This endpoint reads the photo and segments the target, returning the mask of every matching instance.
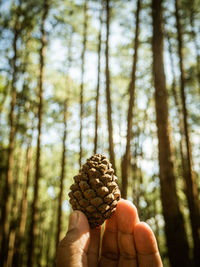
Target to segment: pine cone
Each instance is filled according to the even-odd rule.
[[[120,191],[117,182],[118,178],[114,175],[114,171],[111,164],[106,157],[100,154],[96,154],[91,157],[87,161],[80,170],[78,175],[74,176],[74,182],[70,188],[71,190],[69,194],[70,200],[73,210],[79,210],[83,212],[87,217],[91,228],[94,228],[102,224],[106,219],[111,217],[111,215],[116,209],[117,203],[120,198]]]

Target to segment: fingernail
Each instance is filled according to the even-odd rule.
[[[76,227],[76,226],[78,222],[79,215],[78,212],[74,211],[70,216],[69,218],[69,222],[68,231]]]

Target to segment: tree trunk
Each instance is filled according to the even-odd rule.
[[[25,229],[27,218],[28,201],[27,197],[27,193],[29,185],[30,167],[32,156],[32,149],[31,145],[32,141],[32,135],[29,139],[27,146],[26,155],[25,167],[24,172],[24,176],[22,188],[22,197],[19,209],[19,228],[16,234],[15,247],[15,251],[13,259],[13,266],[17,267],[21,266],[22,260],[22,243],[25,231]]]
[[[8,243],[7,262],[6,266],[9,267],[11,267],[14,253],[14,249],[16,233],[18,225],[18,214],[19,194],[19,177],[21,168],[22,160],[22,149],[24,140],[22,140],[19,146],[19,151],[17,154],[16,170],[13,187],[14,188],[13,193],[12,205],[11,210],[11,219],[9,232]]]
[[[131,170],[133,171],[131,172],[132,180],[131,178],[132,182],[131,186],[132,190],[133,202],[134,204],[135,202],[138,209],[137,201],[138,197],[137,198],[138,194],[138,191],[137,193],[138,187],[138,167],[137,163],[138,147],[138,142],[134,144],[133,143],[134,150],[133,150],[134,152],[132,156]],[[137,132],[133,133],[135,137],[134,141],[138,140],[136,138],[136,133]]]
[[[200,247],[200,210],[198,196],[198,191],[196,179],[195,175],[192,169],[192,156],[190,140],[188,126],[188,117],[186,104],[185,85],[185,74],[183,62],[183,44],[181,26],[178,8],[178,0],[175,0],[175,12],[177,28],[178,40],[178,52],[179,56],[180,74],[181,74],[180,81],[180,86],[181,98],[183,114],[183,121],[185,141],[184,144],[185,151],[184,155],[186,166],[186,192],[189,210],[190,212],[190,217],[192,229],[192,233],[194,244],[194,257],[196,265],[200,267],[200,253],[199,255]]]
[[[20,172],[22,168],[21,166],[22,160],[22,156],[23,150],[22,150],[24,142],[24,137],[25,137],[22,133],[22,139],[19,144],[19,152],[16,153],[17,157],[16,158],[16,165],[14,168],[15,172],[14,175],[14,179],[12,193],[13,194],[11,212],[11,221],[10,223],[11,225],[9,234],[8,251],[7,266],[12,266],[13,256],[14,256],[15,244],[15,240],[17,232],[17,230],[19,226],[19,209],[20,205],[19,201],[20,187]],[[20,96],[24,93],[26,88],[26,84],[24,80],[22,91],[17,97],[17,112],[15,126],[16,135],[20,129],[20,123],[22,112],[21,113],[21,108],[24,103],[20,101]],[[29,54],[27,49],[26,49],[25,54],[24,63],[26,63],[28,59]],[[28,31],[27,34],[26,48],[27,48],[30,37],[30,31]],[[23,68],[20,75],[24,75],[26,71],[26,65],[28,64],[24,64]]]
[[[54,243],[55,242],[53,237],[52,232],[55,226],[54,225],[54,220],[51,220],[48,226],[47,232],[46,234],[45,249],[46,247],[45,255],[46,263],[46,267],[50,266],[48,267],[56,266],[56,257],[52,258],[51,251],[51,247],[48,245],[52,243],[52,238]],[[53,201],[49,206],[49,210],[51,210],[52,216],[53,216],[55,208],[55,201]],[[56,250],[55,253],[54,255],[56,255]]]
[[[42,263],[42,257],[44,250],[45,246],[44,241],[44,236],[45,232],[44,228],[45,222],[44,218],[41,212],[40,215],[38,222],[38,235],[36,239],[35,245],[36,249],[35,258],[35,262],[34,264],[38,267],[42,267],[41,261]],[[46,208],[45,211],[46,212],[47,212]]]
[[[163,54],[163,38],[162,5],[162,0],[152,0],[153,31],[152,47],[153,53],[153,73],[155,89],[156,122],[157,126],[158,142],[159,156],[160,178],[161,198],[164,218],[165,220],[165,230],[168,250],[169,258],[172,267],[183,266],[191,266],[188,253],[188,246],[183,218],[179,206],[178,202],[172,158],[172,153],[170,141],[170,135],[168,117],[168,112],[167,93],[164,69]]]
[[[4,204],[5,204],[3,200],[4,200],[4,190],[6,177],[7,169],[7,162],[8,152],[8,148],[3,145],[1,146],[0,144],[0,208],[2,212],[2,208]],[[0,223],[1,221],[1,215],[0,217]]]
[[[96,97],[96,101],[95,118],[95,130],[94,147],[94,154],[98,153],[97,152],[98,138],[98,133],[99,115],[99,99],[100,83],[101,65],[101,48],[102,38],[101,34],[102,28],[102,20],[103,6],[102,4],[101,9],[99,15],[99,21],[100,25],[99,29],[98,44],[98,61],[97,76],[97,80]]]
[[[130,146],[132,129],[133,111],[134,102],[135,94],[135,87],[136,73],[136,69],[138,50],[138,46],[139,26],[139,21],[140,9],[141,3],[140,5],[140,0],[137,1],[136,20],[135,39],[133,60],[132,71],[131,82],[129,88],[129,93],[130,97],[129,102],[129,107],[127,117],[127,129],[126,146],[126,150],[122,160],[122,167],[121,171],[122,175],[122,197],[125,198],[127,197],[128,182],[128,178],[130,165]]]
[[[13,69],[11,85],[11,101],[9,118],[9,122],[10,130],[9,137],[8,158],[7,167],[7,171],[4,189],[4,193],[1,213],[0,232],[0,250],[2,254],[1,256],[0,254],[1,260],[3,263],[4,261],[4,257],[7,253],[7,241],[9,230],[9,216],[11,205],[11,191],[13,183],[13,170],[14,154],[15,132],[16,132],[15,125],[15,116],[16,94],[16,90],[17,68],[17,64],[16,66],[17,58],[17,42],[19,37],[20,27],[19,23],[20,9],[20,5],[17,9],[16,22],[15,21],[14,31],[13,48],[14,54],[12,62],[13,66]]]
[[[158,210],[157,207],[156,201],[159,197],[157,195],[158,188],[155,188],[154,195],[155,197],[152,204],[153,204],[154,221],[155,223],[155,234],[157,242],[157,244],[160,252],[160,234],[159,219],[157,219]]]
[[[172,48],[169,35],[167,34],[168,45],[170,58],[170,64],[172,73],[172,77],[173,79],[171,89],[174,100],[175,105],[177,112],[178,119],[179,125],[179,130],[181,138],[179,143],[181,159],[182,176],[185,180],[186,175],[185,162],[183,154],[184,149],[183,148],[184,138],[183,134],[184,136],[183,122],[181,109],[179,99],[176,88],[176,78],[174,64],[172,53]]]
[[[194,21],[194,10],[195,9],[191,8],[190,13],[190,22],[192,31],[192,35],[194,42],[196,57],[196,65],[197,77],[199,92],[199,96],[200,94],[200,60],[199,47],[197,39],[197,35],[195,30]]]
[[[46,250],[45,253],[45,257],[46,267],[49,267],[50,258],[49,251],[50,253],[50,248],[49,244],[51,243],[51,232],[52,234],[51,229],[52,229],[51,226],[50,224],[50,227],[49,228],[46,232],[46,236],[45,234],[46,240],[46,247],[45,245]],[[51,223],[52,225],[53,220],[52,219]],[[56,262],[55,262],[55,266],[56,266]],[[56,261],[57,260],[53,260],[55,261]]]
[[[79,139],[80,144],[79,161],[79,165],[81,168],[82,162],[83,151],[82,144],[82,138],[83,124],[83,106],[84,88],[84,83],[85,65],[85,57],[87,38],[88,19],[88,5],[87,0],[85,0],[84,9],[84,23],[83,42],[83,47],[81,57],[81,78],[80,97],[80,134]]]
[[[57,221],[57,225],[56,242],[56,250],[57,248],[60,240],[60,236],[62,227],[62,210],[63,192],[64,180],[65,176],[66,154],[66,145],[67,127],[67,121],[68,103],[68,97],[67,97],[64,104],[64,115],[63,124],[64,128],[63,139],[63,147],[61,164],[61,168],[60,185],[60,191],[58,197],[58,208]]]
[[[109,61],[109,38],[110,20],[110,1],[108,0],[106,0],[106,46],[105,50],[106,64],[105,72],[106,80],[106,92],[107,110],[108,129],[109,139],[109,149],[110,161],[112,164],[114,170],[116,171],[115,158],[114,149],[113,138],[113,134],[112,115],[112,109],[110,91],[110,80]]]
[[[63,135],[63,143],[61,165],[60,185],[60,191],[58,197],[58,204],[57,223],[56,242],[55,246],[56,244],[55,250],[57,250],[58,245],[61,238],[62,226],[62,210],[63,194],[63,190],[65,174],[66,158],[66,147],[67,127],[67,118],[68,112],[69,94],[70,89],[69,91],[70,84],[69,86],[69,81],[67,78],[66,91],[66,97],[64,103],[64,107],[63,126],[63,130],[64,128]],[[72,36],[72,31],[70,37],[69,35],[68,54],[68,61],[67,72],[67,76],[69,75],[69,71],[71,67],[71,56]]]
[[[34,193],[33,200],[31,208],[31,219],[29,232],[28,249],[28,253],[27,266],[31,267],[33,266],[34,256],[35,238],[37,234],[38,209],[38,193],[39,189],[40,169],[40,165],[41,143],[41,133],[42,119],[43,97],[43,90],[44,68],[44,55],[46,43],[45,36],[45,31],[44,26],[46,18],[47,18],[49,7],[47,0],[44,0],[44,4],[43,11],[41,26],[41,39],[40,60],[40,64],[39,85],[39,97],[38,118],[38,133],[37,144],[35,172],[34,187]]]

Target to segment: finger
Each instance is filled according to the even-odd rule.
[[[163,267],[162,263],[158,249],[157,242],[152,230],[151,229],[146,223],[143,222],[139,223],[134,227],[134,231],[135,243],[138,256],[138,260],[139,266],[140,266]]]
[[[99,266],[102,267],[108,266],[111,267],[115,267],[117,266],[118,258],[118,254],[117,235],[117,229],[116,214],[115,211],[112,215],[112,217],[106,221],[105,226],[105,227],[102,239],[102,246],[101,255],[99,263]]]
[[[93,267],[98,265],[99,254],[100,238],[101,229],[100,227],[96,229],[91,229],[90,232],[90,242],[88,250],[88,267]]]
[[[119,265],[117,265],[121,267],[130,266],[132,267],[137,266],[137,257],[136,250],[134,242],[133,230],[135,225],[139,223],[139,219],[136,207],[129,201],[122,199],[118,202],[116,213],[117,218],[118,236],[118,244],[120,256],[119,261]]]
[[[56,265],[58,267],[68,267],[81,266],[86,267],[87,265],[87,253],[89,245],[90,237],[90,230],[88,222],[86,217],[82,212],[78,211],[74,211],[70,216],[69,220],[69,224],[68,231],[65,237],[60,243],[58,247]]]

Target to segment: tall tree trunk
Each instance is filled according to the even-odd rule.
[[[16,234],[15,247],[15,252],[13,260],[13,266],[17,267],[21,266],[22,258],[22,243],[25,231],[25,229],[27,218],[28,203],[27,194],[28,189],[29,185],[30,167],[32,156],[32,149],[31,145],[32,141],[32,137],[31,135],[28,141],[26,153],[26,157],[25,164],[22,189],[22,197],[19,209],[19,228]]]
[[[58,204],[57,223],[56,242],[55,246],[56,244],[55,250],[57,250],[58,245],[61,238],[62,226],[62,210],[63,194],[63,190],[66,166],[66,147],[67,127],[67,119],[68,111],[69,97],[70,91],[69,86],[70,88],[68,76],[69,75],[69,71],[71,67],[71,56],[72,36],[72,32],[71,32],[69,37],[68,50],[68,60],[67,58],[68,63],[67,70],[66,75],[67,73],[66,90],[66,97],[64,103],[64,107],[63,126],[63,130],[64,128],[63,135],[63,143],[61,165],[60,185],[60,191],[58,197]]]
[[[100,25],[99,29],[98,44],[98,61],[97,76],[97,80],[96,97],[96,101],[95,118],[95,130],[94,147],[94,154],[98,153],[97,152],[98,138],[98,133],[99,115],[99,98],[100,84],[101,66],[101,52],[102,34],[101,35],[102,27],[102,18],[103,8],[102,1],[100,1],[101,5],[101,9],[99,15],[99,21]]]
[[[84,9],[84,22],[83,41],[83,45],[81,57],[81,78],[80,97],[80,133],[79,140],[80,144],[79,161],[80,168],[82,164],[83,149],[82,144],[83,120],[83,107],[84,101],[83,103],[84,93],[84,83],[85,65],[85,57],[87,38],[88,19],[88,5],[87,0],[85,0]]]
[[[137,146],[133,148],[135,149],[134,152],[134,153],[132,157],[133,161],[131,164],[132,180],[131,178],[132,182],[131,186],[132,190],[133,202],[136,203],[137,199]]]
[[[19,148],[19,152],[17,152],[16,164],[14,178],[13,189],[12,191],[14,192],[12,200],[11,215],[11,225],[9,234],[8,251],[7,266],[12,266],[13,256],[14,256],[15,244],[16,235],[19,227],[19,211],[20,205],[19,201],[20,187],[20,173],[21,169],[22,157],[23,149],[22,151],[25,136],[23,134],[22,136],[22,140],[20,141]],[[22,91],[17,97],[17,103],[18,101],[17,107],[18,113],[17,113],[15,126],[16,130],[16,135],[20,129],[20,123],[22,112],[21,113],[21,108],[24,103],[20,101],[20,97],[25,91],[27,86],[25,81],[24,80]],[[29,56],[28,49],[26,49],[25,54],[24,63],[28,63],[27,62]],[[30,31],[28,31],[27,34],[26,48],[28,48],[29,44],[30,36]],[[25,74],[27,68],[27,64],[24,64],[23,68],[21,72],[21,76]]]
[[[67,122],[68,104],[68,95],[66,99],[65,98],[64,109],[64,115],[63,124],[64,128],[63,139],[63,143],[61,165],[60,185],[60,189],[58,197],[58,207],[57,220],[57,224],[56,241],[56,250],[60,240],[60,236],[62,228],[62,208],[63,194],[63,190],[65,174],[66,156],[66,145],[67,127]]]
[[[191,31],[194,43],[195,50],[196,56],[196,65],[197,77],[199,92],[199,96],[200,94],[200,60],[199,47],[197,39],[197,35],[195,30],[194,19],[194,8],[195,7],[191,8],[190,13],[190,21],[192,32]]]
[[[3,255],[0,255],[2,263],[4,261],[4,257],[7,252],[7,241],[9,230],[9,216],[11,205],[11,192],[13,181],[13,168],[14,154],[15,132],[16,132],[15,125],[15,116],[16,94],[16,90],[17,68],[17,64],[16,66],[17,58],[17,42],[19,38],[20,26],[19,20],[20,12],[20,4],[17,9],[17,13],[16,18],[14,29],[13,50],[14,54],[12,62],[13,66],[12,78],[11,85],[11,102],[10,107],[9,122],[10,130],[9,137],[8,158],[7,167],[7,171],[4,189],[4,193],[1,213],[0,232],[0,250]]]
[[[4,145],[0,146],[0,209],[2,212],[2,208],[4,204],[5,204],[3,200],[4,200],[4,190],[6,177],[7,169],[7,163],[8,151],[7,147],[4,147]],[[0,223],[1,221],[1,211],[0,213]]]
[[[169,258],[172,267],[183,266],[191,266],[188,253],[188,246],[183,218],[179,207],[176,189],[175,179],[172,158],[172,152],[170,142],[170,135],[168,117],[168,112],[167,93],[164,69],[163,54],[163,32],[162,9],[162,0],[153,0],[152,3],[153,29],[152,47],[153,53],[153,73],[155,89],[156,122],[157,126],[158,142],[159,156],[160,178],[161,198],[164,218],[165,220],[165,230],[168,250]]]
[[[51,228],[52,230],[51,226],[50,226],[48,230],[47,230],[45,235],[46,239],[46,244],[45,249],[46,247],[45,256],[46,267],[49,267],[50,258],[49,251],[50,253],[50,248],[49,244],[51,243],[51,232],[52,234]],[[52,219],[51,223],[52,225],[53,220]]]
[[[122,175],[122,197],[125,198],[127,197],[128,179],[130,163],[130,146],[132,129],[133,111],[134,102],[135,94],[135,87],[136,73],[136,69],[138,50],[138,46],[139,26],[139,21],[140,9],[141,3],[140,5],[140,0],[137,1],[136,20],[135,39],[134,48],[134,52],[132,69],[131,82],[129,88],[129,96],[130,94],[129,103],[129,107],[127,117],[127,129],[126,146],[126,150],[122,160],[122,167],[121,171]]]
[[[109,139],[109,148],[110,162],[111,162],[114,169],[116,172],[115,158],[114,149],[113,138],[113,134],[112,115],[112,109],[110,91],[110,80],[109,61],[109,38],[110,20],[110,1],[108,0],[106,0],[106,46],[105,50],[106,64],[105,72],[106,80],[106,92],[107,110],[108,129]]]
[[[54,243],[55,242],[53,237],[52,232],[55,226],[54,223],[55,223],[54,220],[51,220],[48,226],[48,228],[46,234],[45,249],[46,247],[45,255],[46,263],[46,267],[51,267],[55,265],[56,265],[56,261],[55,257],[53,258],[52,259],[51,251],[51,247],[48,245],[52,243],[52,238]],[[50,202],[49,206],[49,210],[51,210],[51,216],[55,215],[54,214],[54,211],[56,207],[55,204],[56,204],[55,201],[52,201],[52,203]],[[56,255],[56,250],[55,253],[54,255]]]
[[[41,261],[42,263],[42,257],[44,250],[44,237],[45,231],[44,229],[45,221],[43,216],[41,212],[39,217],[38,224],[38,235],[36,239],[35,245],[36,249],[35,258],[35,262],[34,264],[38,267],[42,267]],[[44,211],[47,212],[47,210]]]
[[[175,0],[175,12],[177,28],[178,40],[178,49],[180,69],[180,75],[181,73],[180,82],[180,86],[181,98],[183,114],[183,121],[185,141],[184,146],[186,151],[184,154],[186,166],[186,192],[189,210],[190,212],[190,217],[192,229],[192,233],[194,244],[194,257],[196,265],[200,267],[200,252],[199,254],[200,248],[200,210],[198,196],[198,191],[196,179],[195,175],[192,169],[192,156],[190,140],[188,126],[188,117],[186,104],[185,85],[185,72],[183,62],[183,43],[182,36],[181,25],[178,8],[178,0]]]
[[[28,253],[27,266],[31,267],[33,266],[34,256],[35,238],[37,234],[38,209],[38,193],[39,189],[40,169],[40,165],[41,143],[41,132],[42,120],[43,98],[43,90],[44,68],[44,55],[46,43],[45,36],[45,31],[44,27],[45,21],[47,17],[49,8],[48,0],[44,0],[43,12],[41,26],[41,39],[40,60],[40,64],[39,85],[39,97],[38,118],[38,133],[37,144],[35,172],[34,187],[34,193],[33,200],[31,208],[31,219],[29,232],[28,249]]]
[[[19,194],[19,177],[21,168],[22,160],[22,149],[24,140],[22,138],[22,140],[19,145],[19,152],[17,153],[16,172],[14,176],[15,176],[15,180],[13,186],[14,190],[13,191],[13,195],[11,211],[11,219],[9,233],[8,243],[7,262],[6,266],[9,267],[13,266],[12,265],[12,261],[14,253],[14,248],[16,233],[18,225],[18,214]]]
[[[176,79],[174,63],[171,43],[170,39],[169,34],[165,34],[167,35],[168,44],[170,59],[170,64],[172,73],[172,77],[173,81],[172,82],[171,89],[174,100],[175,105],[177,112],[179,128],[180,135],[181,137],[179,145],[180,149],[181,161],[182,175],[185,180],[186,175],[185,162],[183,154],[184,149],[183,148],[184,138],[183,134],[184,136],[183,122],[181,109],[179,99],[176,88]]]
[[[154,199],[152,204],[153,204],[154,221],[155,223],[155,234],[159,250],[160,250],[160,234],[159,219],[157,219],[158,210],[157,207],[157,203],[156,205],[157,201],[156,201],[159,197],[157,195],[158,188],[155,188],[154,193],[155,198]]]
[[[12,259],[14,250],[14,246],[16,230],[18,226],[17,223],[18,204],[19,188],[19,181],[22,159],[22,149],[24,140],[23,137],[16,152],[16,158],[15,163],[13,160],[13,173],[11,194],[10,207],[10,213],[9,232],[7,237],[8,247],[5,252],[4,255],[5,266],[9,267],[11,264]],[[18,131],[20,118],[21,114],[20,109],[20,105],[15,104],[17,105],[18,111],[17,115],[15,115],[15,137]]]
[[[134,137],[135,143],[134,148],[135,152],[133,156],[133,166],[132,170],[133,174],[132,173],[133,187],[133,199],[136,206],[138,210],[139,215],[140,213],[140,200],[143,195],[142,185],[143,183],[143,175],[141,167],[139,163],[138,157],[141,157],[140,150],[141,152],[141,148],[139,142],[140,130],[137,124],[137,133],[134,134],[135,139]]]

